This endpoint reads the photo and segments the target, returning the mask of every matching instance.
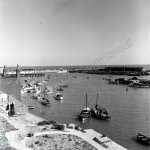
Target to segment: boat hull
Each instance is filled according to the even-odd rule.
[[[150,145],[150,138],[147,137],[139,133],[137,133],[137,142],[139,142],[146,145]]]
[[[87,119],[91,117],[91,112],[90,108],[85,109],[87,108],[84,109],[82,110],[78,117],[79,120],[82,121]]]
[[[55,97],[56,100],[63,100],[63,97]]]
[[[34,109],[36,107],[34,106],[28,106],[28,109]]]
[[[42,105],[50,105],[50,104],[49,100],[46,99],[42,99],[41,102]]]
[[[96,111],[92,110],[92,115],[93,117],[98,119],[101,120],[110,120],[111,119],[110,115],[104,115],[106,116],[102,115],[98,115]]]
[[[96,106],[93,106],[92,111],[91,109],[92,115],[93,117],[101,120],[109,120],[112,118],[110,116],[105,109],[99,106],[98,105],[96,109]]]

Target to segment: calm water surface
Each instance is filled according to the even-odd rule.
[[[150,149],[149,146],[142,145],[136,142],[136,133],[139,132],[144,134],[150,137],[150,88],[137,88],[129,87],[129,91],[126,91],[126,85],[118,85],[108,84],[107,81],[101,78],[111,78],[107,75],[93,75],[84,74],[80,75],[77,75],[77,78],[73,78],[68,82],[65,83],[70,87],[63,89],[65,90],[61,92],[65,99],[61,102],[54,99],[56,91],[54,88],[53,94],[48,96],[48,97],[51,102],[51,106],[44,106],[40,104],[37,100],[33,100],[34,104],[36,108],[34,110],[30,110],[30,112],[36,115],[49,120],[56,120],[62,123],[74,123],[79,126],[83,128],[87,129],[91,128],[102,134],[106,135],[114,141],[128,149],[133,150],[146,150]],[[85,106],[85,96],[86,92],[88,95],[88,104],[91,108],[96,101],[96,94],[99,93],[99,99],[98,103],[102,106],[107,109],[111,116],[111,121],[106,121],[98,120],[94,118],[90,118],[85,124],[76,120],[77,116]],[[47,82],[47,86],[52,86],[52,83],[56,83],[71,76],[71,74],[59,74],[51,73],[50,81]],[[112,80],[119,77],[132,78],[128,76],[113,76]],[[137,77],[140,78],[150,79],[150,76]],[[42,80],[46,78],[37,78],[34,80]],[[30,95],[26,95],[27,98]],[[89,79],[86,78],[89,77]]]

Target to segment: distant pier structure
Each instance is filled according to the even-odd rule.
[[[87,67],[72,69],[72,71],[70,68],[69,72],[72,73],[80,73],[95,74],[106,74],[121,75],[136,75],[134,76],[138,75],[136,76],[141,75],[143,75],[143,67],[131,66],[106,66],[108,67],[100,66],[102,67],[97,68],[99,67],[92,67],[90,68],[92,69],[88,69],[91,67]]]
[[[29,69],[20,69],[19,65],[18,64],[16,70],[9,69],[9,68],[10,67],[6,68],[5,64],[3,68],[1,68],[1,76],[4,78],[15,78],[19,79],[21,77],[40,77],[45,76],[45,72],[44,72],[41,70],[37,71],[39,70]]]

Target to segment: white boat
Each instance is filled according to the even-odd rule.
[[[56,93],[55,98],[57,100],[63,100],[63,97],[61,93]]]
[[[33,94],[33,98],[39,100],[40,99],[40,95],[35,93]]]
[[[44,80],[45,81],[41,81],[42,85],[44,85],[48,83]]]
[[[53,93],[51,88],[45,87],[45,93],[48,94],[52,94]]]
[[[139,83],[140,80],[130,80],[129,85],[129,87],[135,87],[135,85]]]
[[[41,89],[42,88],[38,87],[34,89],[34,93],[37,94],[41,93]]]
[[[36,83],[38,86],[42,85],[42,82],[41,81],[37,81]]]
[[[23,94],[27,93],[27,90],[25,89],[21,89],[21,94]]]
[[[91,114],[91,110],[87,105],[87,92],[86,94],[86,106],[81,112],[78,116],[79,121],[84,121],[89,118],[90,118]]]
[[[67,70],[62,68],[61,68],[56,72],[59,73],[67,73]]]

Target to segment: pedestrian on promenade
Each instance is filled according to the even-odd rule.
[[[9,117],[10,115],[10,104],[8,102],[6,106],[6,111],[8,114]]]
[[[10,116],[14,115],[15,113],[14,105],[13,101],[10,105]]]
[[[9,109],[9,103],[7,103],[6,107],[6,111],[10,110]]]

